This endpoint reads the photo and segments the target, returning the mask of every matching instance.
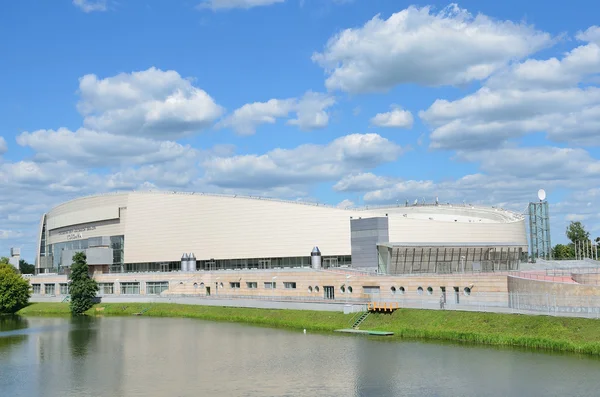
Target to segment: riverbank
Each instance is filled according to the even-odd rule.
[[[403,338],[448,341],[505,346],[512,346],[600,355],[600,320],[589,319],[472,312],[402,309],[390,314],[370,314],[360,328],[365,329],[394,332],[394,338]],[[276,310],[154,303],[115,303],[96,305],[86,313],[90,315],[125,316],[140,314],[144,316],[161,317],[185,317],[205,320],[235,322],[320,332],[332,332],[337,329],[349,327],[352,316],[337,312],[322,312],[298,310]],[[69,303],[33,303],[17,313],[21,315],[69,315]]]

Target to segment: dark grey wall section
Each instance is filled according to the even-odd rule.
[[[357,268],[377,268],[378,264],[377,243],[389,242],[389,229],[387,217],[372,217],[374,218],[351,219],[351,243],[352,267]]]

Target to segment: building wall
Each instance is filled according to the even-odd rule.
[[[377,268],[378,264],[377,243],[385,242],[389,242],[389,238],[388,217],[373,217],[375,218],[357,219],[351,219],[351,239],[352,261],[352,266],[356,268]]]
[[[140,282],[140,295],[146,295],[146,283],[160,281],[169,282],[169,289],[160,295],[207,296],[206,286],[211,288],[210,296],[286,297],[294,297],[318,300],[324,300],[325,286],[334,286],[335,300],[354,299],[381,301],[391,301],[400,299],[413,300],[429,299],[434,303],[440,299],[441,287],[446,288],[450,300],[455,286],[460,290],[461,300],[476,299],[471,296],[464,296],[463,291],[466,286],[480,293],[493,293],[483,298],[492,301],[506,302],[507,282],[507,275],[495,275],[469,274],[445,276],[412,276],[408,277],[390,276],[368,276],[353,272],[333,271],[319,271],[310,269],[298,270],[281,270],[193,272],[102,274],[95,274],[94,277],[98,283],[114,283],[115,295],[120,295],[119,284],[127,282]],[[66,276],[48,275],[41,275],[28,278],[31,284],[40,284],[44,296],[44,284],[55,284],[56,294],[60,291],[59,284],[68,282]],[[366,294],[364,288],[377,286],[381,289],[378,294]],[[285,282],[296,282],[296,289],[287,289],[283,286]],[[276,282],[276,289],[266,289],[264,283]],[[240,282],[240,289],[234,289],[230,287],[230,282]],[[257,288],[248,288],[246,282],[257,282]],[[424,292],[421,296],[416,293],[420,286]],[[406,292],[403,296],[399,292],[403,287]],[[482,301],[482,297],[476,297],[477,301]],[[428,294],[429,286],[433,292]]]
[[[124,263],[133,263],[178,261],[183,253],[194,253],[198,260],[293,257],[309,256],[313,246],[319,246],[323,255],[351,255],[350,218],[389,216],[389,240],[393,242],[505,242],[527,244],[524,219],[514,220],[506,214],[485,209],[437,207],[399,207],[362,210],[348,210],[313,204],[303,204],[264,199],[196,194],[139,192],[88,197],[67,202],[49,211],[46,217],[49,244],[80,238],[125,235]],[[433,220],[427,219],[427,213],[437,212]]]

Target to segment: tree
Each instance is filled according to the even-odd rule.
[[[35,274],[35,266],[31,264],[30,264],[23,259],[20,259],[19,264],[19,269],[22,275],[23,274]]]
[[[572,221],[567,228],[566,235],[573,244],[584,241],[589,241],[589,232],[587,232],[581,222],[577,221]]]
[[[569,259],[574,258],[575,254],[574,253],[574,248],[572,244],[566,245],[560,244],[558,244],[553,247],[552,252],[552,258],[555,259]]]
[[[98,290],[98,286],[95,280],[90,277],[85,252],[78,252],[73,257],[73,263],[71,267],[71,271],[70,278],[71,282],[70,287],[70,294],[71,296],[70,307],[72,315],[80,315],[92,307],[94,299]]]
[[[28,304],[31,293],[29,282],[23,278],[15,268],[2,258],[0,261],[0,313],[14,313]]]

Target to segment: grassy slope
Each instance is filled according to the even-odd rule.
[[[519,346],[525,347],[577,352],[600,355],[600,321],[587,319],[469,312],[402,309],[392,314],[371,314],[361,326],[362,329],[393,331],[396,338],[417,338],[437,340],[459,341],[483,344]],[[186,317],[218,321],[226,321],[318,331],[331,331],[342,328],[348,328],[352,316],[337,312],[325,312],[290,310],[276,310],[216,307],[191,305],[137,303],[125,304],[98,304],[87,313],[93,315],[132,315],[146,310],[143,315],[158,317]],[[69,313],[68,303],[35,303],[19,311],[20,315],[60,315]]]

